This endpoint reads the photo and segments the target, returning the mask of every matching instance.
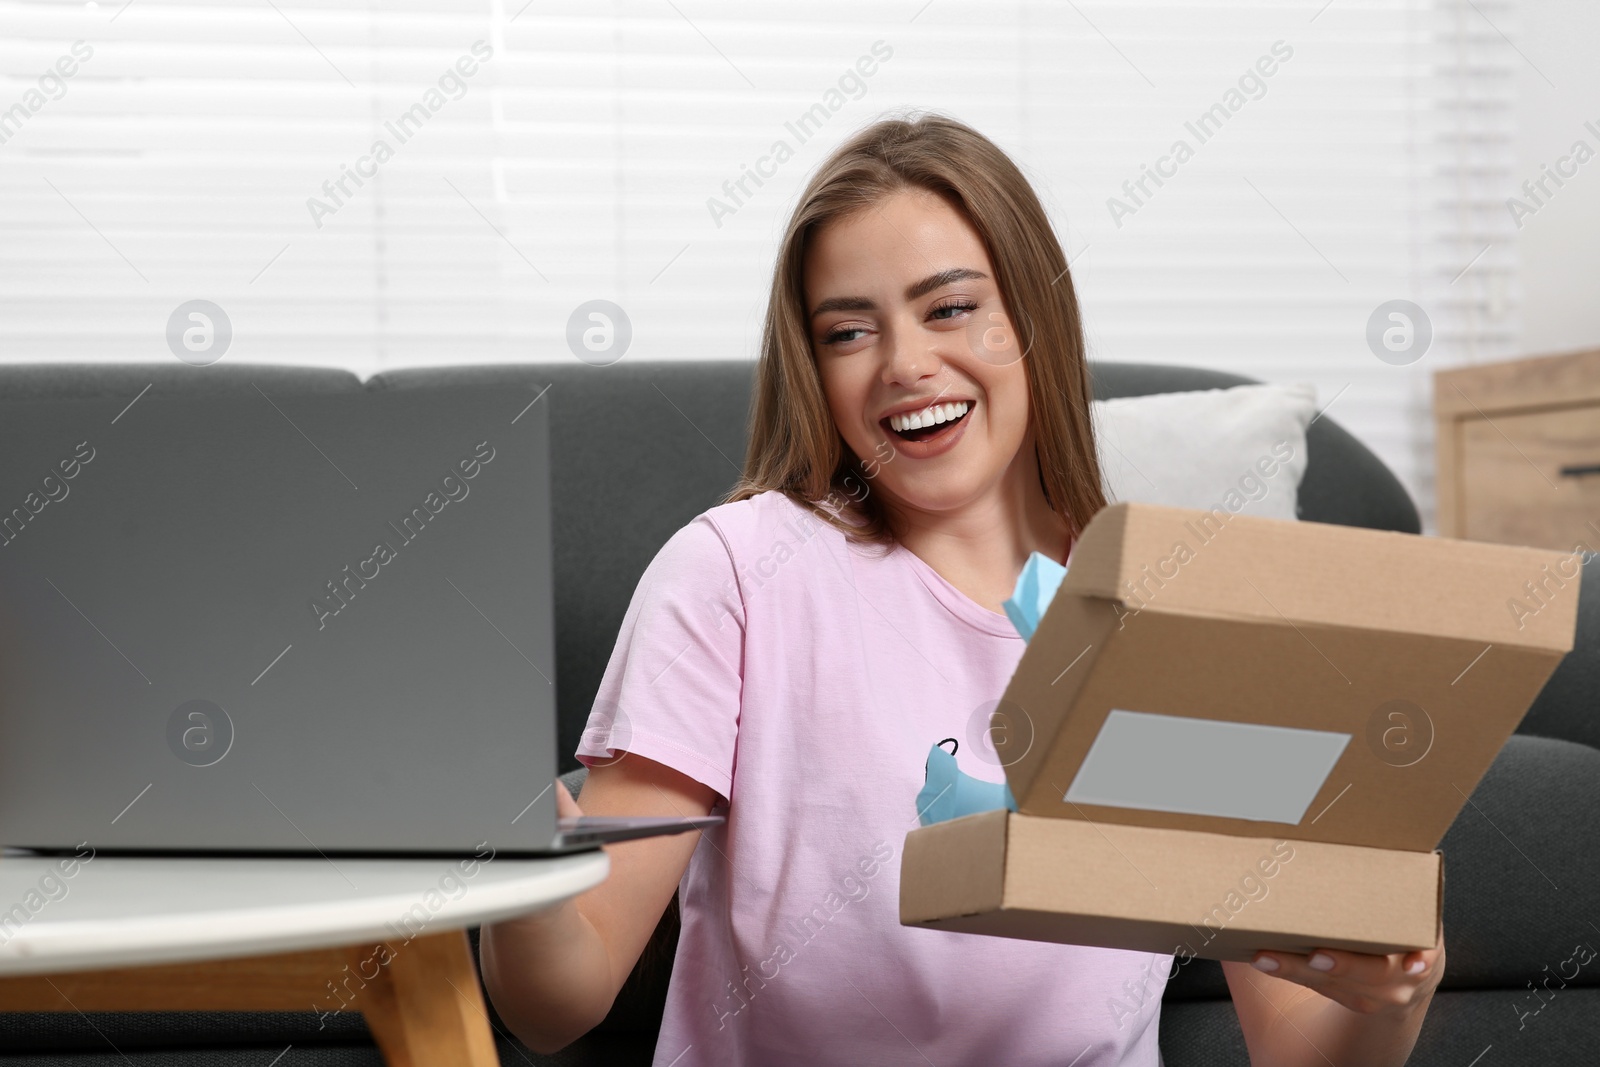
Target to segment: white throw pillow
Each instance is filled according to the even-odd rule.
[[[1220,508],[1230,513],[1296,520],[1298,487],[1307,463],[1305,432],[1315,415],[1316,387],[1303,384],[1248,384],[1229,388],[1096,400],[1091,406],[1108,502],[1131,501],[1204,509]]]

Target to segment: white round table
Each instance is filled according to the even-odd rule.
[[[0,855],[0,1010],[276,1010],[361,1011],[390,1063],[498,1064],[465,928],[543,909],[600,884],[610,867],[604,851],[547,858],[409,859],[152,858],[98,855],[85,861],[8,851]]]
[[[472,860],[408,859],[139,858],[101,855],[80,863],[71,877],[62,876],[58,858],[16,853],[0,854],[0,976],[57,972],[226,958],[349,945],[372,939],[463,928],[545,908],[600,884],[608,872],[608,857],[598,850],[553,858]],[[466,875],[459,863],[475,864],[475,873]],[[28,920],[16,924],[19,906]]]

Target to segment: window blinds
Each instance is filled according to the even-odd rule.
[[[1516,10],[1505,0],[1267,4],[916,0],[750,4],[726,0],[614,0],[608,3],[258,2],[0,3],[0,279],[0,355],[9,360],[171,360],[187,334],[203,350],[202,300],[228,321],[228,360],[340,365],[364,374],[415,364],[570,358],[568,320],[587,301],[613,301],[632,326],[627,359],[753,358],[776,239],[801,184],[830,149],[870,119],[907,108],[940,109],[974,125],[1014,154],[1046,202],[1072,263],[1094,358],[1207,365],[1272,380],[1312,380],[1333,415],[1382,454],[1425,505],[1431,496],[1430,369],[1509,351],[1515,332],[1514,228],[1507,213]],[[1402,298],[1423,308],[1433,332],[1428,353],[1407,366],[1381,361],[1367,344],[1368,320],[1380,305]]]

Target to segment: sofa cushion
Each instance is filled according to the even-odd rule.
[[[1447,965],[1444,983],[1448,989],[1494,986],[1520,989],[1562,969],[1580,942],[1600,953],[1600,851],[1592,847],[1600,820],[1600,751],[1574,742],[1518,735],[1510,738],[1443,839]],[[1599,957],[1578,969],[1572,985],[1600,986]]]
[[[1297,490],[1306,466],[1305,430],[1316,411],[1316,393],[1312,385],[1259,384],[1204,390],[1097,399],[1091,404],[1107,502],[1132,501],[1292,520],[1297,518]]]
[[[1392,472],[1375,454],[1327,416],[1316,417],[1307,430],[1308,464],[1297,493],[1301,520],[1419,533],[1421,521],[1410,496]],[[1254,378],[1200,368],[1153,364],[1093,362],[1089,365],[1095,398],[1219,388],[1254,383]]]
[[[1586,554],[1580,581],[1578,618],[1573,650],[1561,662],[1519,726],[1518,732],[1584,743],[1600,751],[1600,552]],[[1557,595],[1570,591],[1570,584],[1567,589],[1558,591]]]
[[[1507,1065],[1564,1065],[1594,1062],[1594,1035],[1600,1031],[1600,990],[1584,989],[1563,992],[1553,997],[1537,1017],[1520,1017],[1516,1012],[1517,994],[1505,990],[1437,993],[1424,1020],[1422,1031],[1406,1067],[1503,1067]],[[1239,1067],[1250,1062],[1231,1000],[1224,999],[1162,1005],[1160,1040],[1164,1067]]]
[[[176,1013],[168,1012],[52,1012],[6,1013],[0,1026],[0,1064],[12,1053],[59,1051],[131,1051],[157,1048],[202,1047],[219,1044],[277,1044],[277,1050],[291,1042],[298,1046],[370,1042],[369,1032],[360,1013],[344,1012],[324,1016],[312,1011],[215,1011]],[[185,1025],[173,1025],[177,1018]]]
[[[363,388],[360,379],[348,371],[330,368],[259,364],[222,363],[198,368],[173,361],[156,363],[56,363],[0,364],[0,395],[6,402],[19,400],[121,396],[132,399],[148,386],[153,393],[199,395],[235,394],[259,389],[270,397],[285,393],[356,392]]]
[[[1163,1067],[1240,1067],[1249,1063],[1248,1051],[1236,1011],[1224,982],[1219,998],[1179,1001],[1169,998],[1162,1003],[1159,1027],[1159,1041]],[[1210,961],[1204,961],[1216,968],[1217,978],[1221,980],[1220,967]]]

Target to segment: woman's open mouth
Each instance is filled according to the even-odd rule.
[[[962,423],[972,407],[972,402],[963,400],[931,405],[918,411],[892,415],[879,421],[885,430],[902,440],[913,442],[926,442],[945,436]]]

